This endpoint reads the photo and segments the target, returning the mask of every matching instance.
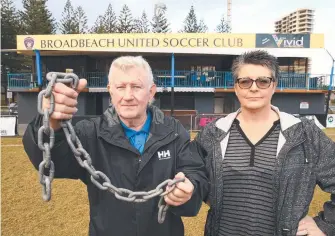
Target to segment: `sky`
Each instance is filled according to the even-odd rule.
[[[300,8],[309,8],[315,10],[315,21],[313,33],[323,33],[325,36],[325,47],[332,55],[335,60],[335,0],[236,0],[232,0],[232,33],[274,33],[274,22],[278,20],[282,17]],[[155,3],[165,3],[167,10],[166,14],[173,32],[177,32],[182,28],[182,24],[191,6],[194,6],[198,20],[203,19],[209,29],[209,32],[213,32],[223,15],[226,17],[227,11],[227,0],[121,0],[71,0],[74,7],[81,5],[87,15],[89,28],[93,25],[97,17],[105,12],[110,2],[118,16],[123,4],[127,4],[131,11],[134,17],[139,17],[145,9],[150,20],[152,19]],[[330,73],[332,62],[331,58],[326,51],[314,56],[312,60],[312,73]],[[61,17],[66,0],[48,0],[47,4],[54,17],[59,21]],[[22,9],[22,0],[13,0],[18,9]]]

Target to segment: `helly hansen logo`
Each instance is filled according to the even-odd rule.
[[[163,151],[157,152],[158,156],[159,161],[160,160],[169,159],[171,158],[170,151],[171,150],[165,150],[167,151]]]

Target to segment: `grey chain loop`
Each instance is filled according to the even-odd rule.
[[[65,134],[67,142],[80,166],[89,172],[91,181],[98,189],[111,192],[117,199],[128,202],[142,203],[160,195],[160,199],[158,203],[158,222],[163,223],[165,219],[166,213],[169,207],[164,201],[164,196],[171,192],[175,187],[176,184],[185,180],[185,178],[177,179],[172,180],[168,179],[159,184],[155,189],[148,191],[141,191],[137,192],[122,188],[118,188],[113,185],[107,175],[100,171],[95,169],[92,164],[92,160],[89,154],[83,147],[79,139],[76,134],[73,126],[71,120],[62,120],[61,126]],[[79,83],[79,79],[77,75],[73,73],[50,72],[45,76],[49,82],[47,88],[41,91],[38,96],[37,109],[39,114],[43,115],[43,126],[40,127],[38,131],[38,147],[43,153],[43,160],[39,166],[39,179],[42,186],[42,196],[45,201],[49,201],[51,198],[51,184],[53,180],[55,171],[55,166],[51,159],[51,149],[53,148],[55,140],[54,130],[49,126],[49,117],[54,111],[55,104],[53,92],[52,94],[55,83],[62,83],[69,84],[72,88],[76,89]],[[48,109],[42,110],[43,104],[43,97],[50,98],[50,108]],[[43,138],[45,135],[49,136],[49,142],[44,142]],[[170,186],[169,191],[164,191],[166,186]],[[49,175],[45,174],[49,169]]]
[[[164,203],[163,198],[160,198],[159,202],[158,203],[158,221],[160,224],[164,222],[168,208],[169,208],[169,205],[165,204]]]

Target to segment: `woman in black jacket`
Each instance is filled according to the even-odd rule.
[[[207,218],[205,236],[272,235],[290,235],[335,236],[335,143],[330,139],[311,121],[296,118],[289,114],[280,111],[270,103],[278,82],[279,68],[276,58],[264,51],[251,51],[236,58],[233,63],[232,70],[235,82],[235,91],[241,106],[239,110],[215,121],[206,126],[193,142],[198,146],[198,151],[204,157],[210,177],[211,189],[206,201],[210,207]],[[309,206],[313,196],[315,185],[319,185],[321,189],[331,194],[331,200],[324,204],[324,210],[313,218],[307,215]]]

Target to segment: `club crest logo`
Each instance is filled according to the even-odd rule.
[[[28,49],[33,49],[34,43],[34,39],[32,37],[28,37],[24,39],[24,44],[27,50]]]

